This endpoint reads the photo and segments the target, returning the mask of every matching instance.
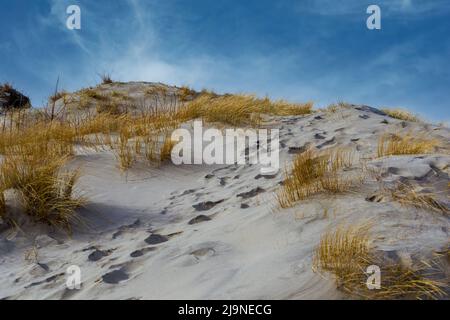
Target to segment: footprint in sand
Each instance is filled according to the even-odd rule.
[[[288,153],[291,154],[298,154],[302,153],[306,151],[310,148],[311,148],[312,144],[309,142],[300,147],[289,147]]]
[[[257,196],[259,194],[263,193],[266,191],[262,188],[258,187],[251,190],[251,191],[238,194],[237,197],[240,197],[244,199],[248,199]]]
[[[60,273],[51,276],[41,281],[34,282],[29,285],[24,288],[26,289],[43,284],[53,283],[58,279],[66,275],[64,274],[66,273]]]
[[[154,247],[146,247],[148,248],[144,248],[133,251],[130,255],[130,257],[135,258],[140,257],[144,255],[149,252],[154,251],[157,249]]]
[[[190,225],[192,225],[208,221],[213,220],[208,216],[204,215],[200,215],[192,219],[187,223]]]
[[[105,274],[102,277],[103,282],[109,284],[117,284],[123,281],[125,281],[129,279],[129,277],[127,273],[123,270],[119,269],[121,270],[115,270]]]
[[[170,239],[169,238],[165,236],[157,234],[153,234],[144,240],[147,244],[151,245],[155,245],[166,242]]]
[[[314,138],[320,140],[326,139],[327,138],[323,135],[318,133],[316,134],[315,134]]]
[[[141,224],[141,223],[140,219],[136,219],[132,224],[119,227],[118,231],[113,234],[112,239],[115,239],[122,235],[124,233],[134,229],[140,226]]]
[[[212,248],[201,248],[190,253],[190,255],[194,256],[197,260],[201,260],[215,255],[216,251]]]
[[[110,255],[111,254],[113,250],[105,250],[107,251],[95,249],[90,255],[89,253],[88,260],[94,262],[95,262],[100,260],[105,257]]]
[[[256,180],[258,180],[262,178],[267,179],[273,179],[277,177],[278,173],[271,175],[263,175],[259,174],[256,176],[255,177]]]
[[[218,201],[212,202],[213,201],[202,202],[192,206],[192,207],[198,211],[207,211],[211,209],[218,204],[222,203],[225,200],[223,199]]]
[[[365,200],[369,202],[377,202],[379,203],[386,202],[386,199],[384,195],[380,194],[374,194],[372,195],[367,197]]]
[[[328,140],[321,144],[322,145],[317,146],[317,149],[320,149],[324,147],[332,145],[336,143],[336,140],[334,136],[332,139]]]

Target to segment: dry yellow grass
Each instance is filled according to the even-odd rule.
[[[339,102],[331,104],[326,108],[324,110],[325,112],[333,114],[343,110],[348,109],[350,108],[350,104],[342,101]]]
[[[60,140],[55,140],[54,137],[46,136],[44,132],[37,131],[35,136],[28,136],[28,140],[22,138],[14,144],[8,145],[2,150],[3,160],[0,169],[0,184],[2,188],[2,194],[5,190],[12,189],[18,191],[26,214],[36,221],[63,228],[70,231],[72,223],[77,220],[76,209],[84,204],[84,199],[73,194],[74,186],[79,176],[79,171],[64,171],[63,167],[68,161],[72,151],[70,142],[65,141],[63,136]]]
[[[163,162],[171,159],[171,155],[173,147],[176,145],[176,142],[172,140],[170,136],[166,136],[168,137],[165,137],[164,142],[161,149],[160,154],[160,161]]]
[[[435,147],[439,145],[439,141],[435,139],[427,138],[423,135],[415,135],[412,133],[406,133],[404,134],[386,134],[381,136],[378,143],[377,156],[381,157],[393,155],[399,155],[422,154],[432,153],[435,149]]]
[[[94,135],[93,141],[98,145],[110,147],[118,160],[119,166],[122,170],[126,170],[132,167],[134,163],[140,160],[144,160],[152,164],[157,164],[166,159],[170,156],[169,145],[169,140],[166,139],[175,128],[179,126],[179,121],[173,112],[159,113],[153,116],[138,116],[106,114],[99,114],[78,128],[78,132],[77,137],[86,142],[85,135]]]
[[[196,93],[195,91],[190,88],[186,86],[184,86],[180,88],[179,97],[182,102],[185,102],[191,100],[195,97]]]
[[[450,214],[450,210],[447,206],[436,199],[436,195],[429,193],[422,193],[418,192],[411,186],[407,185],[403,183],[398,183],[395,187],[386,189],[390,194],[393,200],[398,202],[403,205],[407,206],[411,206],[428,210],[434,211],[446,215]]]
[[[362,181],[362,175],[345,177],[342,173],[340,169],[351,167],[355,155],[351,151],[340,149],[334,149],[321,152],[314,150],[308,150],[296,156],[290,168],[285,170],[285,179],[283,185],[277,195],[278,204],[283,208],[291,207],[297,202],[320,192],[338,193],[348,191],[354,186]]]
[[[24,213],[34,220],[69,230],[77,220],[76,209],[84,204],[85,200],[75,194],[74,189],[80,171],[64,171],[74,152],[74,147],[84,146],[98,148],[110,148],[117,157],[120,169],[127,170],[136,162],[142,160],[152,164],[161,163],[170,158],[174,143],[169,138],[172,130],[178,127],[181,121],[201,117],[213,122],[221,122],[231,124],[256,123],[260,120],[257,115],[261,113],[284,114],[302,114],[311,112],[312,104],[295,105],[282,101],[274,102],[249,96],[235,96],[229,95],[221,97],[211,93],[204,93],[202,97],[193,100],[194,92],[188,88],[183,88],[180,94],[187,106],[179,111],[172,108],[167,110],[152,110],[140,114],[123,112],[118,105],[123,96],[116,91],[109,96],[103,95],[99,89],[85,89],[78,92],[80,109],[69,118],[62,115],[56,117],[50,116],[45,112],[11,112],[3,118],[0,134],[0,152],[2,159],[0,170],[0,216],[7,218],[9,209],[5,206],[4,191],[11,189],[17,190],[24,209]],[[158,95],[167,95],[166,88],[158,86],[157,91]],[[67,95],[66,93],[53,96],[53,101]],[[98,107],[91,112],[92,106]]]
[[[389,116],[396,119],[407,121],[415,122],[419,122],[420,118],[417,116],[406,110],[402,109],[390,109],[386,108],[380,110],[385,113]]]
[[[430,270],[431,264],[421,263],[414,268],[387,261],[370,246],[370,224],[352,226],[340,226],[334,231],[328,231],[322,236],[319,244],[314,252],[313,271],[331,273],[335,279],[337,288],[353,296],[365,299],[437,299],[445,296],[444,288],[446,283],[434,279],[436,270]],[[366,273],[367,268],[372,265],[379,266],[381,270],[380,288],[370,290],[367,286],[368,275]]]
[[[104,73],[99,75],[101,79],[103,85],[104,84],[112,84],[113,82],[113,81],[110,74],[108,73]]]
[[[263,99],[259,99],[251,95],[227,95],[219,96],[207,93],[205,93],[187,104],[179,111],[178,115],[180,119],[186,120],[198,118],[202,118],[206,121],[211,122],[218,122],[235,126],[242,125],[251,125],[256,126],[261,123],[260,114],[286,115],[303,115],[312,113],[312,103],[300,104],[291,104],[284,101],[271,102],[268,98]]]

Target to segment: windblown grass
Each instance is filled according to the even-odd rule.
[[[111,96],[106,96],[97,88],[84,89],[78,92],[79,102],[76,96],[70,103],[79,103],[80,107],[75,113],[68,116],[64,114],[49,117],[45,112],[26,113],[22,112],[12,112],[3,118],[3,125],[0,134],[0,152],[2,159],[0,170],[0,216],[8,215],[3,194],[5,190],[14,189],[19,194],[25,213],[34,220],[70,230],[73,223],[77,220],[76,209],[84,204],[84,200],[73,191],[80,173],[76,170],[70,171],[65,170],[75,151],[75,147],[103,148],[109,148],[116,155],[119,167],[123,170],[130,169],[137,161],[145,161],[151,164],[160,164],[170,158],[174,142],[169,139],[171,133],[181,122],[199,117],[211,122],[220,122],[235,125],[260,123],[260,115],[264,113],[282,115],[300,115],[312,112],[312,104],[296,105],[281,101],[272,102],[268,99],[259,99],[252,96],[236,95],[219,96],[207,91],[197,97],[197,93],[186,87],[174,95],[182,98],[184,107],[163,109],[158,107],[168,103],[176,104],[172,99],[166,100],[167,88],[162,86],[157,88],[156,104],[152,107],[145,106],[145,112],[125,112],[117,104],[117,100],[121,99],[122,95],[113,92]],[[53,100],[61,98],[64,94],[58,94]]]
[[[261,123],[261,114],[286,115],[303,115],[312,113],[312,103],[300,104],[291,104],[284,101],[271,102],[268,98],[260,99],[250,95],[229,95],[219,96],[205,93],[187,104],[178,114],[181,119],[190,120],[188,119],[202,118],[208,122],[218,122],[235,126],[240,125],[251,125],[256,126]]]
[[[335,279],[337,288],[350,295],[366,299],[437,299],[445,296],[444,288],[446,284],[435,279],[435,270],[430,270],[431,264],[422,263],[414,267],[407,267],[395,262],[390,262],[383,258],[371,245],[369,236],[370,224],[346,227],[340,226],[334,231],[328,231],[322,236],[319,244],[314,252],[313,271],[331,273]],[[379,266],[381,270],[381,281],[379,289],[368,289],[367,284],[368,276],[365,272],[369,266]]]
[[[170,136],[166,136],[168,137],[165,137],[164,142],[161,149],[160,154],[160,161],[163,162],[171,159],[171,155],[173,147],[176,145],[176,142],[172,140]]]
[[[126,170],[132,167],[134,163],[140,160],[144,160],[150,164],[158,164],[169,158],[172,147],[168,138],[173,130],[179,125],[179,121],[174,113],[168,112],[150,116],[141,116],[137,117],[129,115],[100,114],[88,121],[78,129],[78,137],[83,137],[87,135],[93,135],[92,141],[101,146],[109,146],[119,162],[119,166],[122,170]]]
[[[381,136],[378,143],[378,157],[381,157],[393,155],[400,155],[423,154],[433,153],[434,149],[439,145],[439,141],[435,139],[427,138],[422,135],[414,135],[411,133],[404,134],[386,134]]]
[[[402,109],[390,109],[386,108],[380,110],[385,113],[392,118],[399,119],[399,120],[415,122],[420,122],[420,118],[417,116],[406,110]]]
[[[284,182],[277,196],[278,203],[283,208],[291,207],[298,201],[303,200],[310,196],[321,192],[338,193],[344,192],[349,190],[354,186],[362,181],[362,175],[345,177],[340,170],[351,167],[355,156],[353,152],[341,149],[322,151],[321,153],[315,150],[308,150],[296,156],[290,169],[286,169]]]
[[[70,141],[65,141],[65,136],[57,140],[41,131],[36,131],[34,136],[21,137],[16,143],[4,146],[2,153],[4,157],[0,167],[0,181],[3,191],[13,189],[19,192],[25,213],[35,221],[63,228],[70,232],[72,224],[77,221],[76,209],[84,204],[84,199],[74,194],[74,187],[79,175],[79,170],[64,171],[63,168],[69,159],[72,152],[72,146]]]
[[[446,215],[450,215],[450,210],[447,206],[436,199],[436,195],[432,193],[428,192],[427,193],[417,192],[413,187],[403,183],[399,183],[392,188],[387,188],[387,190],[390,194],[393,200],[405,206],[412,206],[418,208],[434,211]]]

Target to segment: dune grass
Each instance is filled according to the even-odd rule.
[[[160,161],[163,162],[171,159],[171,155],[173,147],[176,145],[176,142],[172,140],[170,136],[166,136],[164,140],[164,142],[161,148],[160,155]]]
[[[380,137],[378,143],[377,156],[381,157],[393,155],[402,155],[425,154],[432,153],[439,144],[439,141],[435,139],[425,137],[424,135],[415,135],[412,133],[399,133],[397,134],[385,134]]]
[[[227,95],[219,96],[207,93],[203,93],[197,98],[187,104],[179,112],[179,118],[187,120],[191,119],[202,118],[208,122],[218,122],[234,126],[243,125],[247,125],[258,126],[261,122],[261,114],[284,115],[303,115],[312,113],[313,103],[299,104],[293,104],[283,101],[277,101],[273,102],[267,98],[261,99],[251,95]]]
[[[77,220],[76,209],[84,204],[84,199],[74,194],[74,188],[79,176],[79,170],[65,170],[64,167],[72,154],[72,142],[69,136],[60,128],[50,125],[46,128],[41,125],[37,125],[17,133],[12,140],[2,139],[1,153],[3,158],[0,168],[0,184],[2,188],[2,198],[4,190],[15,189],[20,195],[20,200],[24,209],[24,213],[37,222],[41,222],[70,231],[72,223]],[[8,214],[6,209],[4,215]]]
[[[399,120],[415,122],[419,122],[421,121],[419,117],[413,114],[409,111],[404,109],[399,109],[401,108],[394,109],[385,108],[380,110],[385,113],[392,118],[399,119]]]
[[[445,296],[444,288],[446,283],[435,279],[436,270],[430,270],[431,264],[421,263],[414,267],[407,267],[395,262],[388,261],[370,245],[370,224],[348,226],[340,226],[334,231],[328,231],[322,236],[319,244],[314,251],[313,266],[313,271],[331,273],[335,279],[337,288],[352,296],[365,299],[437,299]],[[367,284],[368,276],[365,272],[369,266],[379,266],[381,270],[381,281],[379,289],[368,289]]]
[[[411,206],[417,208],[425,209],[444,214],[445,215],[450,215],[450,210],[447,206],[436,199],[436,195],[430,192],[424,193],[418,192],[411,186],[404,183],[397,183],[394,187],[386,189],[389,194],[393,200],[405,206]]]
[[[109,113],[101,113],[91,117],[74,121],[62,120],[50,120],[46,117],[30,118],[19,126],[14,123],[20,119],[14,116],[0,132],[0,153],[2,157],[0,168],[0,213],[3,217],[8,214],[3,195],[4,191],[11,189],[17,190],[25,213],[35,221],[45,223],[68,230],[77,222],[76,209],[85,204],[85,199],[76,195],[74,189],[81,171],[65,169],[75,152],[73,147],[110,148],[117,157],[120,169],[127,170],[140,158],[152,163],[160,163],[170,157],[172,142],[167,138],[172,130],[179,125],[179,121],[173,113],[160,113],[148,116],[117,115]]]
[[[101,79],[102,84],[112,84],[113,82],[113,81],[110,74],[108,73],[104,73],[99,75]]]
[[[340,102],[330,104],[330,105],[323,110],[327,113],[333,114],[346,109],[348,109],[352,106],[348,103],[343,101],[338,101]]]
[[[341,173],[342,169],[351,167],[355,156],[353,152],[342,149],[334,149],[320,152],[315,150],[308,150],[296,156],[290,168],[286,169],[284,182],[277,195],[278,204],[283,208],[291,207],[297,202],[320,192],[339,193],[347,191],[362,181],[362,176],[352,176],[346,177]]]

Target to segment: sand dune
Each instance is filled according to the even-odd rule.
[[[260,176],[260,165],[174,165],[167,163],[158,167],[136,166],[124,173],[117,169],[117,162],[111,151],[80,150],[71,165],[82,167],[83,172],[78,188],[90,196],[88,204],[80,213],[89,227],[78,227],[71,238],[55,232],[47,234],[42,232],[43,227],[27,226],[14,234],[5,230],[0,236],[0,298],[13,299],[342,299],[349,298],[337,289],[331,276],[314,273],[312,269],[313,251],[324,232],[344,222],[354,224],[363,221],[372,221],[374,245],[381,251],[388,252],[402,261],[430,256],[435,252],[449,248],[450,216],[429,209],[403,205],[383,193],[376,177],[381,177],[388,187],[398,182],[411,183],[419,191],[432,192],[444,206],[450,207],[449,189],[450,157],[448,150],[450,132],[448,128],[417,122],[407,122],[391,118],[376,110],[362,106],[350,106],[334,112],[321,111],[305,116],[265,117],[265,127],[280,128],[280,162],[283,167],[305,148],[314,147],[322,150],[339,146],[356,150],[361,160],[349,170],[365,169],[373,172],[359,188],[342,194],[319,194],[300,202],[292,208],[280,209],[277,204],[276,193],[284,179],[282,170],[274,176]],[[380,134],[405,130],[435,137],[443,142],[439,153],[432,154],[377,157],[377,145]],[[66,268],[71,265],[78,265],[82,272],[82,290],[66,289]]]

